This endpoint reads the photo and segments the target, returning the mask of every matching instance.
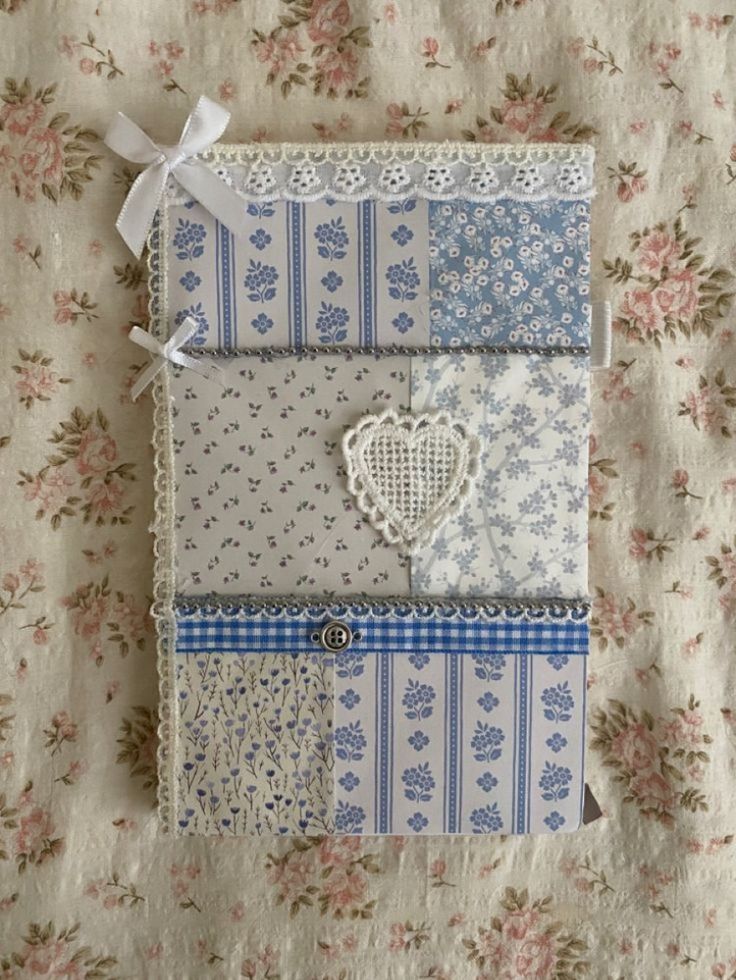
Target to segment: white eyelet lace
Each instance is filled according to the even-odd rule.
[[[347,201],[371,199],[393,201],[409,197],[440,199],[448,196],[480,202],[493,202],[501,198],[587,200],[593,195],[593,150],[588,146],[564,144],[512,144],[442,143],[269,144],[215,145],[201,155],[246,201],[270,201],[279,199],[311,201],[324,197]],[[185,203],[188,199],[174,180],[166,189],[169,203]]]

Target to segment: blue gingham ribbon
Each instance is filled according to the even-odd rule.
[[[344,618],[352,631],[362,634],[352,649],[359,653],[392,652],[479,653],[586,654],[588,649],[588,626],[586,621],[535,622],[498,620],[486,621]],[[312,637],[331,617],[318,620],[309,617],[236,619],[223,617],[191,618],[177,616],[177,653],[190,653],[214,651],[226,653],[295,653],[316,652],[321,649]]]

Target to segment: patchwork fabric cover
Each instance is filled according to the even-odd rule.
[[[241,196],[248,234],[237,236],[172,183],[151,236],[152,332],[164,340],[189,317],[197,323],[189,351],[218,363],[218,381],[170,364],[156,379],[156,600],[162,692],[161,815],[167,830],[188,834],[522,833],[573,831],[581,819],[587,628],[587,454],[590,357],[589,207],[592,190],[592,151],[585,146],[360,145],[314,147],[220,146],[202,156]],[[341,439],[361,418],[385,413],[447,413],[479,442],[478,472],[468,501],[411,555],[388,543],[359,510],[349,489]],[[347,630],[348,647],[329,649],[322,631],[330,621]]]

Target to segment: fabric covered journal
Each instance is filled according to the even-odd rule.
[[[591,324],[588,248],[593,151],[582,145],[387,144],[215,145],[195,149],[196,168],[226,187],[231,214],[207,206],[208,195],[169,153],[160,183],[164,189],[149,238],[152,301],[150,334],[137,339],[157,355],[144,382],[155,374],[156,546],[155,617],[158,625],[161,681],[160,811],[165,828],[180,835],[451,834],[564,832],[579,826],[582,806],[587,618],[587,458]]]

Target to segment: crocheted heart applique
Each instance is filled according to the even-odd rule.
[[[446,413],[398,415],[392,408],[378,415],[366,415],[344,435],[342,446],[348,474],[348,488],[355,497],[358,507],[388,543],[401,545],[409,554],[430,544],[437,532],[465,504],[478,472],[479,441],[463,424]]]

